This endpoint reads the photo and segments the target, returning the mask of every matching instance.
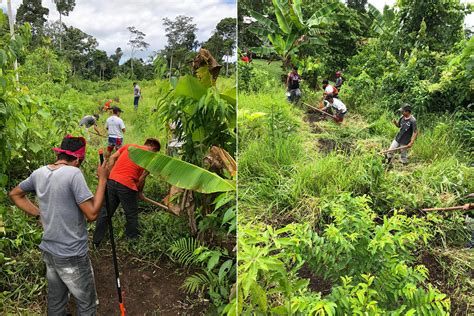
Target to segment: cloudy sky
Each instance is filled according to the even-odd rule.
[[[151,44],[148,50],[140,53],[139,57],[147,57],[154,51],[164,48],[167,41],[162,23],[162,18],[167,17],[173,19],[178,15],[184,15],[193,17],[198,29],[197,36],[198,41],[205,41],[210,37],[218,22],[222,19],[228,17],[236,17],[237,12],[236,5],[236,0],[101,0],[76,0],[76,6],[71,14],[62,18],[65,25],[71,25],[93,36],[98,40],[99,48],[106,51],[109,55],[113,53],[117,47],[121,47],[125,58],[129,56],[130,48],[127,44],[129,37],[128,26],[133,26],[146,34],[145,41]],[[42,4],[50,10],[48,20],[54,21],[59,19],[59,15],[56,10],[52,0],[43,0]],[[12,0],[12,6],[14,14],[22,2],[21,0]],[[2,0],[0,6],[6,13],[6,0]]]

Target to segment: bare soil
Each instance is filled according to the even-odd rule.
[[[180,288],[186,278],[191,273],[173,267],[169,262],[159,262],[152,264],[131,256],[118,253],[120,278],[126,311],[126,315],[205,315],[208,308],[208,301],[199,297],[189,295]],[[101,249],[90,253],[99,301],[98,315],[120,315],[117,291],[115,283],[115,275],[111,253],[109,249]],[[72,301],[69,310],[75,314],[75,308]]]
[[[332,289],[332,282],[328,280],[326,280],[319,276],[313,274],[308,265],[304,264],[298,272],[298,276],[301,278],[305,279],[309,279],[310,283],[309,284],[309,289],[314,292],[321,292],[322,297],[323,296],[328,295],[331,293]]]

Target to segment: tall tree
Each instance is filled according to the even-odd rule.
[[[193,18],[181,15],[179,15],[173,20],[166,18],[163,19],[163,26],[164,24],[168,42],[165,48],[166,53],[170,66],[170,73],[173,66],[173,62],[178,65],[178,69],[180,70],[181,64],[186,63],[186,58],[190,55],[189,52],[196,49],[198,43],[196,39],[197,26],[193,22]]]
[[[237,22],[235,18],[224,18],[217,24],[216,29],[213,34],[207,42],[203,43],[203,47],[209,50],[216,60],[218,61],[222,60],[223,56],[227,56],[226,59],[226,77],[228,74],[228,60],[229,56],[232,56],[236,45],[236,24]]]
[[[456,43],[464,37],[463,26],[464,18],[472,9],[461,4],[459,0],[432,1],[418,0],[404,0],[396,2],[399,8],[398,18],[400,26],[397,35],[397,39],[401,46],[401,52],[410,50],[414,46],[423,21],[426,28],[426,43],[432,50],[441,51],[450,51],[454,48]]]
[[[63,15],[68,16],[70,12],[74,10],[75,4],[75,0],[53,0],[56,6],[56,8],[59,14],[59,22],[62,30],[62,17]],[[62,34],[60,34],[59,41],[59,49],[61,52],[62,48]]]
[[[360,12],[366,12],[366,6],[368,1],[366,0],[346,0],[347,6],[352,9],[356,10]]]
[[[130,39],[127,45],[131,46],[131,68],[132,78],[134,74],[133,65],[133,63],[134,55],[136,51],[142,51],[147,48],[150,44],[144,41],[146,34],[140,31],[133,26],[129,26],[131,27],[127,27],[127,28],[130,33]]]
[[[49,9],[42,6],[41,0],[24,0],[17,10],[16,19],[17,23],[21,25],[22,24],[27,22],[31,25],[32,33],[32,46],[37,46],[37,44],[41,42],[41,37],[45,23],[48,20],[44,17],[49,14]]]
[[[202,44],[203,47],[209,50],[217,61],[221,61],[224,55],[232,55],[236,42],[236,18],[223,18],[217,25],[215,30],[210,38],[206,42]]]

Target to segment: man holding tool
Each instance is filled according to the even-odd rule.
[[[341,100],[334,98],[332,94],[328,94],[326,97],[327,102],[325,106],[325,107],[321,110],[325,112],[329,109],[332,108],[334,109],[336,113],[333,117],[334,121],[339,124],[343,122],[344,118],[344,117],[347,113],[347,108],[343,102]]]
[[[393,119],[393,123],[401,129],[393,141],[389,149],[385,154],[387,164],[391,164],[393,156],[395,151],[399,149],[400,151],[402,164],[404,165],[408,164],[407,154],[407,150],[412,147],[413,144],[416,139],[418,133],[416,119],[412,116],[411,112],[412,110],[410,104],[406,104],[398,110],[402,112],[402,115],[398,121],[394,120]]]
[[[89,128],[93,126],[95,131],[97,132],[97,135],[102,136],[99,129],[98,130],[97,122],[99,118],[99,116],[98,114],[95,114],[91,115],[87,115],[83,117],[79,123],[80,128],[81,127],[84,126],[89,132]]]
[[[135,238],[139,237],[138,209],[138,199],[144,199],[143,192],[145,180],[149,173],[129,159],[128,147],[135,147],[154,152],[158,152],[161,146],[159,140],[152,138],[148,138],[145,142],[144,146],[133,144],[128,144],[121,148],[109,158],[108,169],[111,170],[109,178],[107,182],[107,188],[109,199],[109,208],[111,218],[120,203],[124,210],[126,218],[126,223],[125,232],[128,238]],[[94,232],[93,240],[94,246],[98,248],[105,235],[107,223],[107,210],[103,207],[96,224],[96,228]]]
[[[14,204],[27,213],[40,219],[44,232],[39,246],[46,266],[46,276],[48,283],[48,315],[65,315],[69,292],[75,297],[78,315],[95,315],[97,308],[97,296],[92,268],[88,253],[88,239],[86,219],[92,222],[96,219],[103,203],[108,171],[104,164],[97,167],[98,183],[95,196],[92,194],[87,185],[84,176],[79,168],[84,160],[86,152],[86,142],[84,138],[67,135],[63,140],[59,148],[52,148],[57,154],[56,162],[42,167],[34,171],[30,176],[11,191],[9,195]],[[27,196],[27,192],[32,192],[36,194],[39,206],[32,203]]]

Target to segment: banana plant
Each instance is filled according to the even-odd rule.
[[[337,15],[333,13],[341,3],[335,2],[329,3],[313,13],[309,19],[305,20],[302,11],[302,0],[273,0],[274,13],[276,17],[277,23],[257,12],[251,10],[251,16],[259,23],[258,27],[252,27],[248,29],[258,36],[266,45],[262,47],[252,48],[253,52],[264,55],[276,55],[283,61],[283,68],[288,69],[291,63],[291,57],[296,55],[299,49],[304,45],[325,45],[326,41],[324,37],[324,28],[329,26],[337,19]]]
[[[144,150],[138,148],[130,147],[129,152],[130,158],[137,164],[151,173],[159,176],[171,185],[181,188],[207,194],[218,192],[225,192],[235,190],[235,182],[228,180],[222,178],[216,174],[192,164],[169,156]]]

